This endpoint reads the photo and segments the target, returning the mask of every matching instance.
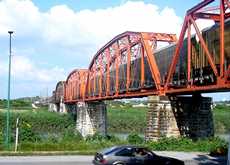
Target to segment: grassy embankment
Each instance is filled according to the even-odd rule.
[[[109,107],[108,113],[109,131],[110,134],[117,133],[126,133],[131,134],[126,140],[122,140],[115,137],[114,136],[104,137],[97,135],[83,139],[74,129],[75,124],[74,117],[69,115],[63,115],[49,112],[45,109],[31,110],[31,108],[27,108],[27,110],[21,111],[23,110],[14,111],[11,114],[12,150],[13,148],[15,125],[16,118],[19,116],[20,120],[19,127],[20,125],[19,144],[19,152],[44,151],[78,151],[78,153],[90,154],[105,147],[122,144],[133,144],[144,145],[154,150],[163,150],[186,151],[201,151],[208,152],[222,148],[226,148],[227,146],[226,142],[218,138],[206,139],[195,141],[184,138],[179,139],[171,138],[163,138],[157,142],[144,142],[143,138],[131,133],[143,133],[145,128],[146,110],[145,108],[130,108],[130,106],[124,107],[120,107]],[[230,130],[230,126],[229,122],[230,112],[226,107],[217,107],[214,111],[214,119],[216,126],[216,132],[225,133]],[[3,151],[3,134],[5,126],[5,115],[4,111],[0,111],[0,150]]]
[[[134,132],[136,133],[143,134],[145,130],[146,122],[145,124],[146,118],[146,116],[147,108],[131,108],[130,106],[124,107],[116,106],[112,106],[114,107],[109,107],[108,116],[109,132],[112,133],[130,133]],[[213,110],[214,129],[216,135],[221,134],[229,134],[230,132],[230,107],[228,106],[221,105],[217,105]]]
[[[213,111],[213,115],[215,131],[216,134],[229,134],[230,132],[230,106],[218,105],[218,107],[217,105]]]

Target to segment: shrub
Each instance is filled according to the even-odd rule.
[[[75,128],[71,128],[73,127],[69,128],[68,129],[64,131],[62,139],[62,141],[79,141],[83,140],[83,138],[81,134],[77,131],[76,132]]]
[[[0,150],[4,149],[3,148],[4,139],[3,136],[2,131],[0,131]]]
[[[228,144],[227,142],[223,140],[218,137],[213,138],[209,139],[211,147],[210,148],[210,155],[216,155],[214,156],[223,155],[227,155],[228,149]]]
[[[1,130],[0,132],[0,143],[4,142],[3,141],[3,134]]]
[[[28,123],[26,122],[22,122],[21,127],[20,125],[19,137],[20,139],[18,140],[23,141],[28,141],[32,142],[39,141],[40,139],[40,137],[32,130],[32,126]]]
[[[181,138],[167,137],[163,137],[161,138],[157,141],[152,141],[148,142],[148,145],[151,149],[160,151],[167,150],[177,151],[182,150],[187,150],[191,145],[192,147],[192,143],[193,143],[191,139],[185,138]]]
[[[13,143],[15,136],[15,132],[16,118],[20,117],[19,118],[19,143],[22,142],[29,142],[46,141],[50,140],[55,142],[60,141],[63,139],[61,138],[68,139],[72,138],[70,137],[77,138],[74,134],[75,128],[75,122],[71,116],[67,114],[61,115],[57,113],[47,112],[49,111],[45,110],[39,108],[35,111],[30,110],[18,111],[13,111],[10,115],[10,121],[11,133],[12,137],[11,139]],[[5,128],[5,123],[6,113],[0,111],[0,128]]]
[[[110,141],[115,143],[119,142],[118,143],[122,141],[117,137],[113,135],[107,135],[106,137],[108,141]]]
[[[142,144],[144,141],[144,139],[137,134],[133,133],[131,134],[127,137],[127,141],[132,144]]]
[[[222,156],[227,155],[228,151],[228,150],[227,146],[219,146],[215,148],[214,148],[210,151],[210,155],[213,156]]]
[[[33,102],[26,100],[22,100],[18,99],[16,100],[12,100],[10,101],[11,105],[11,108],[15,108],[19,109],[26,108],[31,108],[31,103]],[[0,100],[0,107],[5,108],[7,104],[7,100],[3,99],[5,100]]]
[[[147,112],[147,108],[136,108],[125,106],[126,107],[122,107],[118,106],[120,107],[109,107],[108,110],[108,129],[109,133],[130,133],[134,132],[139,133],[144,133],[145,131],[146,126],[146,122],[142,122],[145,121]]]
[[[85,140],[88,141],[101,141],[106,140],[106,136],[104,136],[98,133],[93,134],[95,135],[91,135],[87,136]]]
[[[100,143],[103,145],[102,143],[107,144],[115,144],[119,143],[120,145],[121,141],[118,137],[117,137],[113,135],[107,135],[105,136],[98,133],[93,134],[95,135],[87,136],[85,139],[86,142],[91,142],[89,143],[93,142]]]
[[[149,147],[153,150],[157,150],[160,151],[164,150],[173,151],[193,151],[208,152],[218,150],[218,148],[227,148],[227,142],[219,138],[200,139],[195,141],[192,140],[188,138],[174,138],[172,137],[168,138],[164,137],[156,141],[151,141],[146,144]]]

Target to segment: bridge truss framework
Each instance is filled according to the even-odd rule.
[[[225,21],[230,18],[230,0],[218,0],[219,4],[218,6],[212,6],[216,0],[205,0],[194,7],[187,11],[183,24],[181,32],[178,41],[175,34],[140,32],[126,32],[117,36],[109,42],[97,52],[90,64],[88,69],[77,69],[71,72],[64,84],[64,101],[67,103],[75,103],[81,101],[88,101],[112,99],[140,97],[154,95],[169,95],[192,94],[195,92],[207,92],[230,91],[230,63],[226,67],[225,59],[227,58],[225,52]],[[201,85],[193,84],[194,80],[192,76],[192,55],[193,47],[192,38],[194,34],[192,34],[192,27],[195,31],[195,35],[199,40],[200,46],[204,52],[203,55],[207,60],[210,70],[214,75],[216,80],[215,83]],[[219,63],[217,66],[214,57],[210,51],[206,42],[196,22],[199,19],[206,19],[215,21],[219,26],[219,37],[220,41],[219,56]],[[165,42],[171,45],[175,44],[175,50],[173,53],[172,60],[168,61],[169,65],[166,75],[162,75],[159,67],[159,63],[153,54],[156,52],[157,45],[161,42]],[[183,46],[185,39],[187,43],[186,50],[186,71],[185,84],[178,86],[173,85],[173,78],[180,60],[180,52]],[[135,70],[135,66],[140,67],[140,75]],[[138,88],[132,89],[137,84]],[[155,83],[150,84],[151,81]]]

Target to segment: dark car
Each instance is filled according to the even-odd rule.
[[[184,165],[184,162],[180,160],[168,157],[165,157],[157,155],[148,149],[144,147],[130,146],[116,146],[104,150],[100,152],[96,153],[93,162],[94,165]]]

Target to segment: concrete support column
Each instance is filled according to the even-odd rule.
[[[86,137],[88,135],[92,135],[96,133],[96,132],[102,134],[102,135],[106,135],[107,133],[107,115],[106,104],[103,102],[92,102],[88,103],[84,102],[78,102],[77,106],[77,110],[76,129],[81,133],[83,137]]]
[[[177,137],[182,136],[191,138],[195,139],[209,137],[214,135],[214,130],[212,113],[211,108],[212,103],[212,99],[207,97],[202,97],[199,95],[191,97],[185,97],[180,96],[174,97],[169,97],[171,98],[165,97],[153,96],[149,97],[149,109],[147,117],[146,140],[156,140],[162,137],[171,137],[169,136]]]
[[[164,136],[167,137],[173,136],[176,137],[180,136],[180,134],[175,117],[173,112],[171,106],[170,102],[167,97],[153,96],[151,96],[147,99],[149,99],[149,109],[147,113],[147,121],[146,134],[145,136],[146,140],[158,140],[159,138]]]
[[[58,108],[57,104],[53,103],[49,103],[48,107],[49,105],[48,110],[48,111],[53,112],[58,112]]]
[[[67,107],[65,103],[64,104],[64,100],[63,96],[61,96],[59,108],[59,112],[62,113],[67,113]]]

